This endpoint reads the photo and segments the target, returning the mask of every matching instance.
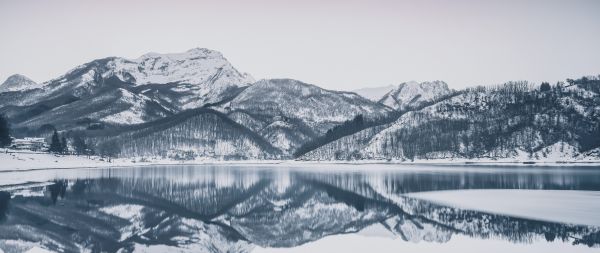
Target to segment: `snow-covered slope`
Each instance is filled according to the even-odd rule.
[[[289,79],[271,79],[269,80],[262,80],[249,87],[240,94],[227,105],[232,109],[242,109],[252,111],[256,111],[261,110],[275,116],[280,115],[303,119],[311,126],[320,124],[326,122],[338,123],[352,118],[358,114],[362,114],[366,117],[374,117],[379,116],[389,111],[387,108],[379,105],[350,92],[343,92],[327,90],[295,80]]]
[[[379,102],[390,107],[398,110],[402,110],[420,105],[420,104],[433,101],[437,98],[439,98],[449,94],[452,92],[448,87],[446,83],[442,81],[424,82],[420,83],[414,82],[406,82],[399,85],[395,88],[391,90],[378,100]]]
[[[153,94],[155,98],[169,101],[174,103],[181,109],[197,108],[207,103],[214,103],[232,95],[227,93],[234,89],[251,84],[255,80],[248,74],[239,72],[226,60],[220,52],[202,48],[194,48],[183,53],[167,54],[150,53],[133,60],[118,58],[110,62],[111,71],[103,75],[113,74],[124,81],[133,83],[139,86],[147,86],[143,92],[147,94]],[[151,87],[156,84],[170,84],[170,93],[178,93],[179,96],[172,97],[164,94],[163,87]]]
[[[377,102],[386,94],[393,90],[398,86],[396,85],[390,85],[386,86],[369,88],[363,88],[351,91],[360,95],[373,101]]]
[[[254,82],[253,78],[247,74],[238,72],[223,56],[220,52],[203,48],[194,48],[182,53],[172,53],[168,54],[148,53],[136,59],[130,60],[122,58],[117,58],[108,65],[112,67],[114,73],[123,80],[131,82],[138,85],[151,84],[182,83],[193,84],[207,84],[207,83],[224,85],[239,84],[243,85]]]
[[[553,161],[596,160],[600,158],[595,150],[600,147],[600,131],[599,125],[600,105],[597,100],[598,94],[592,89],[572,86],[567,89],[556,87],[546,92],[531,88],[527,83],[509,83],[499,87],[469,89],[419,110],[407,112],[393,123],[366,129],[355,134],[336,140],[306,154],[303,158],[311,160],[362,159],[398,159],[402,160],[443,159],[475,159],[513,161]]]
[[[111,89],[86,99],[80,99],[51,109],[38,115],[35,115],[20,123],[22,125],[32,127],[39,127],[45,124],[51,124],[56,126],[60,126],[72,124],[71,128],[86,127],[95,121],[101,122],[108,125],[127,125],[138,124],[166,117],[171,114],[170,112],[151,99],[141,94],[136,94],[122,88]]]
[[[260,133],[275,146],[290,152],[310,138],[324,133],[333,126],[352,119],[359,114],[367,118],[375,118],[384,116],[391,111],[389,108],[364,98],[352,92],[343,92],[327,90],[295,80],[287,79],[272,79],[268,80],[262,80],[250,86],[229,102],[221,106],[221,110],[229,115],[240,124],[247,126]]]
[[[236,123],[220,113],[209,109],[199,108],[200,109],[189,110],[172,116],[148,123],[126,128],[121,132],[114,135],[112,130],[107,133],[109,137],[99,138],[96,142],[111,143],[120,148],[120,156],[125,157],[156,157],[191,160],[198,158],[237,159],[275,159],[280,157],[280,151],[274,148],[259,135]],[[99,136],[107,136],[103,134]]]
[[[9,77],[1,84],[0,85],[0,93],[4,92],[15,91],[22,91],[39,88],[41,86],[35,82],[27,77],[19,74],[14,74]]]
[[[112,57],[95,60],[77,67],[57,78],[42,84],[40,89],[21,90],[8,95],[0,94],[0,111],[17,120],[12,122],[18,127],[37,127],[35,118],[45,118],[64,125],[72,124],[85,118],[100,123],[123,125],[141,123],[184,110],[196,108],[212,103],[216,103],[234,96],[244,87],[254,82],[250,75],[238,72],[219,52],[200,48],[195,48],[182,53],[166,54],[149,53],[136,59]],[[82,114],[77,114],[72,111],[61,113],[74,101],[79,101],[86,109],[84,113],[80,106],[70,105],[77,108]],[[130,108],[113,108],[129,103]],[[103,112],[119,113],[121,115],[109,116]],[[109,100],[115,103],[98,103]],[[115,94],[113,98],[107,98],[111,94]],[[151,107],[142,106],[149,103]]]
[[[230,89],[248,85],[254,82],[253,78],[247,74],[240,73],[225,59],[221,53],[207,49],[195,48],[182,53],[166,54],[148,53],[136,59],[128,59],[115,57],[96,60],[82,65],[70,71],[65,75],[47,83],[44,89],[50,92],[67,88],[74,89],[74,96],[80,96],[90,93],[105,86],[105,81],[112,77],[117,77],[122,84],[140,93],[153,94],[156,99],[161,99],[180,109],[196,108],[205,104],[217,102],[228,96],[226,92]]]

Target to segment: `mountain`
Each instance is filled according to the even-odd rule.
[[[88,134],[94,142],[100,143],[99,147],[106,147],[111,149],[122,157],[158,157],[182,160],[189,160],[199,158],[215,158],[240,160],[247,159],[277,159],[281,157],[281,151],[274,147],[260,136],[247,128],[234,122],[225,115],[211,109],[199,108],[184,111],[184,112],[147,123],[124,127],[114,130],[96,131]]]
[[[73,131],[82,133],[99,146],[113,141],[123,147],[119,150],[120,156],[146,156],[161,157],[193,153],[195,157],[248,158],[274,158],[291,155],[297,147],[334,127],[360,115],[368,119],[383,117],[391,112],[390,108],[364,98],[354,93],[326,90],[316,86],[289,79],[262,80],[255,83],[251,77],[236,70],[219,52],[196,48],[183,53],[167,54],[148,53],[136,59],[112,57],[95,60],[79,66],[59,77],[44,83],[40,89],[18,91],[8,95],[0,94],[0,112],[8,116],[14,129],[23,136],[40,135],[54,128],[64,131]]]
[[[351,91],[361,96],[371,100],[377,102],[386,94],[397,87],[397,85],[390,85],[386,86],[377,87],[369,88],[363,88]]]
[[[414,82],[404,83],[394,87],[379,99],[379,104],[385,105],[395,110],[383,116],[354,118],[336,126],[328,130],[325,135],[321,135],[305,143],[294,152],[294,156],[297,158],[304,155],[309,152],[330,143],[333,145],[340,144],[347,145],[345,141],[346,137],[361,132],[367,128],[366,135],[358,137],[363,141],[372,135],[396,120],[400,116],[409,111],[417,111],[427,106],[446,99],[456,94],[455,90],[450,90],[444,82],[438,81],[433,82],[419,83]],[[356,153],[346,153],[344,157],[353,157],[354,160],[359,157]],[[337,155],[327,154],[326,157],[338,157]],[[329,149],[330,151],[335,149]],[[340,140],[340,142],[335,141]]]
[[[322,135],[329,129],[359,115],[369,118],[383,117],[392,111],[389,108],[364,98],[354,93],[327,90],[313,85],[290,79],[271,79],[269,80],[261,80],[245,89],[230,101],[221,106],[221,110],[236,122],[249,128],[258,133],[266,139],[273,145],[289,153],[293,152],[298,146],[316,136]]]
[[[373,101],[375,101],[397,110],[404,110],[416,107],[423,103],[430,102],[442,97],[449,95],[453,92],[444,81],[440,81],[424,82],[420,83],[413,81],[409,82],[405,82],[398,85],[391,85],[379,87],[358,89],[353,91],[358,94]]]
[[[1,84],[0,85],[0,93],[7,92],[12,92],[21,91],[39,88],[41,86],[37,84],[37,83],[25,76],[19,74],[15,74],[10,76]]]
[[[371,100],[356,93],[328,90],[293,79],[267,79],[256,82],[249,75],[238,71],[219,52],[199,47],[185,52],[167,54],[149,53],[135,59],[112,57],[94,60],[76,67],[58,78],[39,84],[19,75],[12,76],[0,87],[8,92],[0,92],[0,114],[6,114],[15,137],[47,136],[54,128],[70,137],[81,134],[97,148],[126,157],[155,157],[179,159],[210,158],[235,159],[287,159],[292,157],[309,160],[369,159],[504,159],[527,160],[531,159],[560,160],[586,159],[600,156],[600,123],[599,78],[595,77],[568,80],[568,84],[533,86],[527,83],[515,82],[493,87],[481,87],[455,91],[442,81],[402,83],[392,87],[375,103],[374,96],[385,89],[365,89],[358,91]],[[111,145],[119,149],[110,151]]]
[[[453,92],[448,87],[446,83],[442,81],[424,82],[420,83],[414,82],[406,82],[399,85],[391,90],[380,98],[378,102],[398,110],[404,110],[408,108],[413,108],[423,103],[432,101],[438,98],[448,95]]]
[[[513,82],[497,87],[481,87],[469,89],[418,110],[405,113],[392,123],[367,129],[327,144],[304,155],[303,159],[313,160],[360,159],[397,159],[402,160],[425,159],[493,159],[560,161],[587,159],[598,156],[600,145],[600,99],[599,95],[600,79],[571,80],[568,85],[559,84],[545,89],[534,87],[525,82]]]
[[[254,79],[249,74],[238,72],[219,52],[201,48],[194,48],[183,53],[171,54],[162,54],[150,53],[133,60],[118,58],[110,63],[112,74],[124,81],[134,83],[143,94],[161,101],[172,104],[179,110],[196,108],[209,103],[216,103],[232,95],[236,89],[254,83]],[[155,84],[162,84],[160,87]]]
[[[0,111],[12,118],[16,127],[38,128],[43,124],[50,124],[63,128],[72,128],[78,126],[77,122],[86,121],[109,125],[127,125],[148,122],[189,109],[196,108],[212,103],[216,103],[234,96],[244,87],[254,82],[251,76],[239,72],[218,52],[206,49],[196,48],[183,53],[167,54],[150,53],[135,59],[112,57],[97,60],[81,65],[59,77],[44,83],[39,89],[0,94]]]

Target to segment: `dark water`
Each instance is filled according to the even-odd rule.
[[[164,166],[92,170],[60,170],[17,173],[0,173],[0,177],[16,184],[26,181],[51,182],[47,185],[30,187],[21,186],[5,187],[0,193],[0,248],[5,252],[23,252],[34,246],[52,251],[77,252],[88,250],[95,252],[129,252],[145,250],[156,252],[172,252],[176,249],[185,252],[248,252],[264,248],[291,248],[318,241],[329,236],[356,233],[377,226],[400,242],[438,243],[449,243],[458,235],[485,241],[491,238],[517,244],[531,245],[531,251],[536,252],[535,242],[559,242],[577,250],[597,249],[600,244],[600,228],[595,226],[574,225],[520,218],[459,209],[405,197],[403,193],[444,190],[471,189],[519,189],[600,191],[600,168],[476,167],[411,166],[399,168],[365,165],[329,165],[325,167],[292,168],[270,165],[265,167],[249,166]]]

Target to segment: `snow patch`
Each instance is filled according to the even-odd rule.
[[[585,225],[600,226],[600,192],[594,191],[556,190],[497,190],[457,190],[411,193],[404,195],[410,197],[425,200],[455,207],[511,216],[554,222]]]

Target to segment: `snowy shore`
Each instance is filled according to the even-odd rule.
[[[280,165],[288,165],[292,166],[299,165],[360,165],[364,164],[385,165],[449,165],[459,165],[463,166],[468,165],[521,166],[600,166],[600,160],[531,160],[509,159],[440,159],[408,161],[392,160],[365,160],[343,161],[311,161],[289,160],[221,160],[208,158],[185,161],[153,158],[121,158],[113,159],[109,162],[107,158],[103,158],[96,156],[90,156],[60,155],[38,152],[0,149],[0,172],[15,171],[24,171],[44,169],[98,168],[109,167],[114,167],[160,165],[175,165],[179,164],[188,165],[217,164],[235,164],[240,165],[245,164],[254,165],[258,164],[265,165],[273,164]]]
[[[8,172],[25,171],[47,169],[93,168],[116,167],[142,166],[155,165],[172,165],[183,164],[187,165],[202,164],[276,164],[286,162],[282,160],[240,160],[226,161],[214,159],[200,159],[185,161],[166,159],[138,158],[118,158],[109,160],[98,156],[91,156],[61,155],[38,152],[0,149],[0,172]]]
[[[507,252],[516,253],[539,252],[549,253],[576,252],[598,252],[597,248],[586,247],[581,245],[574,247],[567,242],[563,242],[558,240],[551,242],[540,240],[533,241],[528,244],[518,244],[496,238],[489,238],[485,240],[474,238],[459,234],[453,236],[451,240],[445,243],[416,243],[404,241],[398,238],[381,236],[367,236],[359,234],[344,234],[331,236],[293,248],[269,248],[257,247],[251,252],[256,253],[293,253],[312,252],[316,253],[343,252],[377,252],[381,253],[404,252],[425,252],[429,253],[448,252],[461,252],[465,253],[470,252],[503,253]],[[373,251],[375,244],[377,249]]]
[[[513,189],[487,189],[483,190],[455,190],[411,193],[405,195],[409,197],[465,209],[531,219],[572,224],[600,226],[600,192],[594,191],[562,190],[535,190]]]

